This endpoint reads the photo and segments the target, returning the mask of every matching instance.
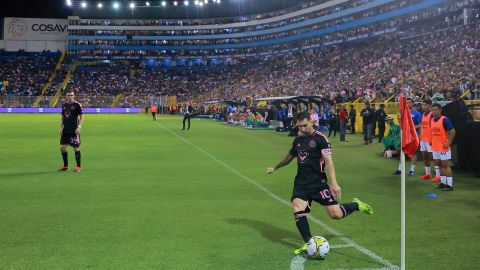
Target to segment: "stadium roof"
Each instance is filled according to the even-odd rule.
[[[160,1],[149,1],[147,8],[146,1],[112,0],[103,1],[102,9],[97,7],[99,1],[85,0],[85,7],[82,7],[82,0],[70,0],[72,3],[73,14],[82,18],[98,18],[137,19],[181,19],[212,18],[229,17],[264,13],[298,5],[300,3],[305,2],[305,0],[223,0],[219,3],[216,3],[212,0],[207,0],[208,4],[204,4],[201,6],[194,4],[195,0],[187,0],[189,5],[185,5],[185,0],[177,0],[177,6],[173,5],[174,0],[165,0],[167,6],[163,7]],[[114,2],[118,2],[119,8],[113,8]],[[128,7],[133,1],[135,8]]]
[[[72,10],[66,4],[65,0],[5,0],[7,1],[2,1],[2,5],[0,9],[0,18],[7,17],[18,17],[41,18],[66,18],[68,16],[73,14]]]

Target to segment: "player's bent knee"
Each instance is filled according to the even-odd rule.
[[[291,204],[292,208],[292,209],[296,214],[296,212],[305,211],[307,209],[309,209],[308,204],[309,203],[300,199],[294,199]]]
[[[333,206],[327,207],[327,212],[329,216],[333,219],[341,219],[345,216],[338,205]]]
[[[307,208],[309,207],[307,205],[303,205],[303,206],[299,204],[295,204],[297,205],[292,205],[292,210],[295,212],[303,211]]]
[[[343,213],[342,213],[332,212],[334,213],[329,213],[329,216],[333,219],[342,219],[343,217]]]

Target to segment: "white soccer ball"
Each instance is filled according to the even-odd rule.
[[[309,256],[319,259],[324,259],[328,253],[330,249],[330,247],[328,242],[324,237],[318,236],[314,236],[312,237],[311,237],[307,245],[307,251]]]

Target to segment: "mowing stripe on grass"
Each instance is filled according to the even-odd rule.
[[[218,159],[214,156],[206,151],[183,137],[179,135],[170,129],[157,122],[159,127],[172,134],[184,142],[191,146],[205,155],[217,163],[221,165],[229,170],[236,175],[250,183],[258,188],[277,201],[290,207],[290,203],[287,201],[281,198],[254,180],[242,174],[224,162]],[[335,230],[319,220],[315,218],[311,215],[308,217],[315,223],[324,229],[328,232],[334,235],[340,239],[347,244],[352,246],[359,251],[363,253],[379,263],[387,267],[387,269],[399,269],[399,267],[393,264],[387,260],[381,257],[375,253],[361,246],[352,240],[344,236],[339,232]]]

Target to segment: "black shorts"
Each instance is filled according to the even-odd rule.
[[[316,188],[307,188],[295,186],[293,189],[291,200],[292,202],[296,198],[298,198],[308,202],[309,205],[311,205],[311,202],[314,201],[319,203],[324,206],[334,205],[339,204],[333,197],[328,184],[324,184],[322,187]]]
[[[81,143],[80,140],[80,135],[75,134],[64,134],[62,133],[60,140],[60,145],[69,145],[73,147],[79,147]]]

